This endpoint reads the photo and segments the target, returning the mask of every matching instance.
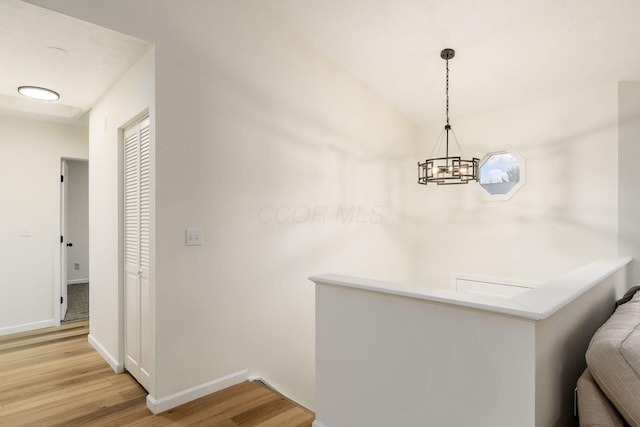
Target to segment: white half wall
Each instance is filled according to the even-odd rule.
[[[317,325],[317,399],[316,424],[332,427],[441,426],[541,427],[578,425],[573,413],[573,392],[578,378],[586,366],[584,355],[591,337],[613,312],[614,302],[626,289],[626,268],[630,257],[601,259],[546,282],[514,297],[502,297],[404,285],[329,274],[310,278],[316,283]]]
[[[317,420],[329,427],[444,426],[490,426],[494,427],[535,426],[535,323],[530,320],[399,296],[329,285],[316,284],[317,306]]]
[[[67,283],[80,283],[88,281],[89,275],[89,214],[88,209],[89,205],[88,182],[88,170],[89,166],[87,161],[67,160],[68,172],[66,179],[68,183],[68,196],[66,236],[65,241],[74,244],[67,249]]]
[[[62,157],[77,158],[88,158],[87,129],[36,121],[0,116],[0,158],[4,161],[0,171],[0,198],[2,205],[0,212],[0,240],[3,244],[0,250],[0,287],[3,297],[0,303],[0,334],[48,326],[56,323],[56,295],[59,299],[59,264],[60,202],[60,163]]]
[[[465,153],[481,158],[487,153],[514,149],[526,159],[526,184],[509,201],[483,201],[472,188],[476,183],[458,186],[416,186],[414,198],[420,201],[415,220],[420,226],[419,282],[429,286],[448,288],[452,272],[502,277],[539,282],[555,276],[602,257],[617,255],[618,220],[618,88],[615,82],[576,92],[559,94],[555,97],[505,110],[495,111],[476,116],[452,117],[452,125]],[[429,154],[440,131],[438,124],[423,129],[421,153]]]

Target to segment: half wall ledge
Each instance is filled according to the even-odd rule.
[[[570,272],[542,283],[528,291],[512,298],[505,298],[486,295],[481,295],[415,285],[406,285],[364,278],[332,274],[313,275],[308,279],[316,284],[331,285],[411,298],[492,312],[505,314],[531,320],[541,320],[550,316],[601,282],[603,278],[608,277],[622,269],[631,262],[632,257],[613,257],[600,259]]]

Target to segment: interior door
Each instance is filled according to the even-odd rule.
[[[149,119],[145,118],[124,131],[124,209],[125,319],[125,367],[137,380],[140,384],[147,388],[150,381],[149,367],[150,363],[148,349],[150,344],[149,323],[149,302],[150,218],[150,138]]]
[[[66,179],[68,175],[68,165],[64,158],[61,162],[61,187],[60,192],[61,196],[60,209],[60,228],[61,232],[60,247],[61,276],[60,280],[61,298],[60,320],[63,321],[66,315],[68,306],[67,295],[67,245],[66,236],[67,224],[68,202],[68,180]]]

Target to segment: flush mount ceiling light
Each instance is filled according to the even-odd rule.
[[[60,95],[56,92],[52,90],[46,88],[34,86],[20,86],[17,91],[24,96],[34,99],[48,101],[55,101],[60,99]]]
[[[431,182],[439,185],[454,184],[466,184],[470,181],[478,181],[479,159],[474,157],[470,160],[465,160],[461,158],[463,155],[459,144],[449,122],[449,68],[448,63],[455,55],[454,49],[444,49],[439,56],[446,61],[446,123],[427,160],[423,163],[418,162],[418,183],[426,185]],[[449,136],[450,132],[457,147],[459,156],[450,156],[449,147]],[[443,142],[445,145],[445,157],[432,157],[442,151]]]

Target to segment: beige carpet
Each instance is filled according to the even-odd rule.
[[[89,283],[83,283],[81,284],[73,284],[67,286],[67,295],[68,307],[66,315],[63,321],[65,322],[88,319],[89,317]]]

